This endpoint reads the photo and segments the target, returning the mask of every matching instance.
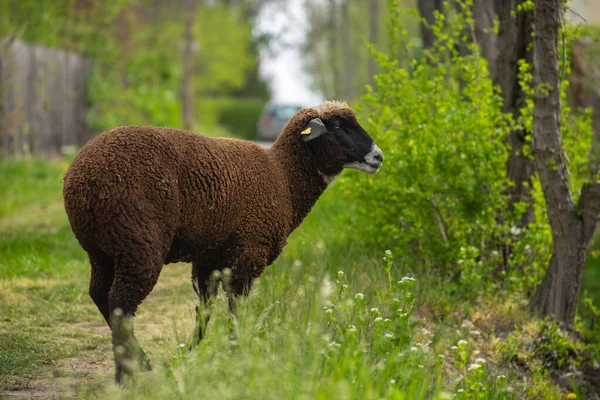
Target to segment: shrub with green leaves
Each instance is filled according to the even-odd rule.
[[[347,193],[356,203],[353,222],[360,226],[368,245],[376,245],[394,249],[399,261],[415,269],[434,268],[451,273],[456,265],[463,270],[463,279],[478,281],[490,273],[485,267],[500,261],[489,258],[500,257],[492,251],[500,236],[509,234],[506,222],[508,215],[503,215],[507,202],[505,192],[508,185],[505,170],[508,152],[505,140],[511,126],[510,119],[501,112],[501,99],[495,91],[484,59],[470,46],[470,54],[460,56],[458,48],[464,27],[470,17],[467,13],[446,18],[440,15],[435,30],[439,40],[424,59],[411,61],[410,68],[400,68],[394,53],[372,52],[381,67],[375,79],[377,88],[371,88],[364,98],[359,111],[368,116],[368,129],[384,152],[385,160],[382,170],[375,178],[355,175],[342,181]],[[391,29],[392,42],[411,51],[411,44],[402,29],[396,28],[401,20],[398,14],[392,14]],[[389,1],[389,8],[396,9],[397,1]]]

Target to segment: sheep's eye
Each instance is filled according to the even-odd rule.
[[[334,121],[334,127],[335,129],[339,129],[341,126],[341,125],[340,121]]]

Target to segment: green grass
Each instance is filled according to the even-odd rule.
[[[217,300],[204,342],[189,352],[187,348],[193,328],[195,302],[189,278],[190,266],[183,264],[165,266],[157,287],[141,307],[136,318],[136,334],[154,363],[153,373],[140,373],[122,389],[112,385],[112,355],[109,330],[87,294],[89,271],[86,256],[71,233],[62,205],[61,176],[67,163],[23,160],[0,162],[0,390],[40,390],[46,397],[171,398],[343,399],[348,398],[434,399],[452,395],[458,398],[561,398],[561,393],[544,379],[537,379],[535,385],[527,384],[520,372],[509,368],[498,354],[498,340],[493,332],[496,317],[514,323],[524,323],[524,314],[494,303],[464,304],[439,278],[384,261],[380,250],[360,250],[361,232],[348,232],[340,215],[349,212],[345,198],[333,186],[322,198],[301,227],[292,234],[281,257],[261,277],[248,299],[241,303],[236,324],[237,339],[229,340],[227,305],[222,292]],[[396,283],[405,275],[418,275],[417,285]],[[479,357],[489,361],[483,368],[467,370]],[[461,339],[469,342],[463,348],[451,349]],[[462,327],[464,320],[473,321],[477,328]],[[476,336],[472,329],[484,331]],[[502,373],[507,379],[496,378]]]

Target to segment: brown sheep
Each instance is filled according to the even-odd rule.
[[[112,331],[117,383],[121,381],[128,362],[138,353],[141,365],[149,369],[149,362],[130,329],[137,308],[154,287],[164,264],[175,262],[191,262],[194,287],[202,301],[209,298],[209,278],[214,271],[231,270],[228,294],[233,298],[248,292],[252,283],[280,254],[290,233],[298,226],[333,179],[345,168],[353,168],[374,174],[382,164],[382,152],[359,124],[352,109],[342,102],[326,102],[317,107],[300,110],[288,123],[271,148],[264,149],[253,143],[236,139],[210,138],[177,129],[149,127],[120,127],[102,134],[90,141],[76,157],[65,175],[63,192],[66,211],[74,234],[89,256],[91,267],[90,295]],[[203,337],[201,329],[196,339]]]

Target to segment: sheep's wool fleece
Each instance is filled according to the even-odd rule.
[[[100,135],[88,143],[76,157],[65,175],[64,193],[65,205],[74,234],[89,255],[92,268],[92,286],[111,287],[111,296],[130,304],[133,312],[154,286],[164,264],[180,261],[193,262],[192,275],[203,283],[213,270],[232,269],[231,287],[234,292],[245,290],[280,253],[289,235],[306,215],[326,187],[321,175],[309,165],[314,161],[295,160],[306,151],[298,133],[312,119],[348,106],[340,102],[328,102],[316,108],[304,109],[294,116],[272,149],[266,150],[250,142],[233,139],[215,139],[176,129],[148,127],[121,127]]]

